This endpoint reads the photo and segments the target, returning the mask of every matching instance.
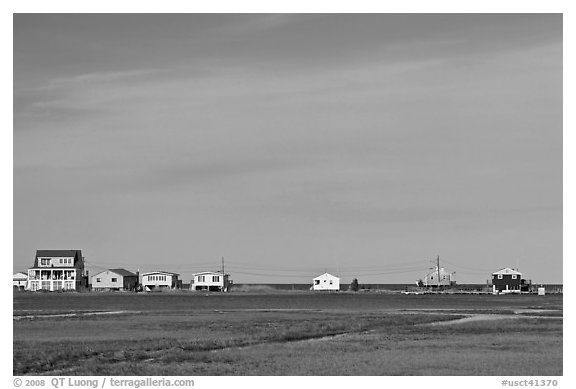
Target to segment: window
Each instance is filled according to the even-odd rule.
[[[50,258],[41,258],[41,265],[44,266],[49,266],[50,264]]]
[[[204,282],[205,280],[205,276],[198,276],[198,282]]]
[[[118,282],[118,279],[116,278],[111,278],[111,282],[115,282],[113,283]]]
[[[333,280],[330,280],[329,284],[332,285],[333,284]]]
[[[498,274],[498,277],[497,277],[499,280],[503,279],[503,275],[502,274]]]
[[[63,259],[61,257],[59,260],[60,265],[61,264],[63,263]]]
[[[219,282],[219,276],[213,276],[212,279],[213,282]]]
[[[101,282],[101,278],[97,278],[96,281],[97,283]]]
[[[320,283],[320,280],[314,280],[314,284],[317,285],[321,284]]]
[[[515,275],[512,275],[512,279],[517,279],[517,275],[513,274]]]

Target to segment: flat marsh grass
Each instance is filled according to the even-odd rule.
[[[353,294],[340,293],[330,294],[301,293],[291,294],[189,294],[72,293],[52,294],[14,293],[13,375],[185,375],[189,376],[236,375],[412,375],[562,375],[562,295],[485,296],[439,295]]]

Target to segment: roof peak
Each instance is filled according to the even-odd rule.
[[[156,271],[145,272],[141,273],[142,276],[159,273],[163,274],[178,275],[180,274],[178,273],[171,272],[158,270]]]
[[[505,267],[493,273],[494,274],[514,274],[521,275],[522,273],[517,270],[509,267]]]

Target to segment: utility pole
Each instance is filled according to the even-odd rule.
[[[226,285],[225,284],[225,274],[224,261],[224,257],[222,257],[222,287],[221,291],[224,292],[225,290]]]
[[[437,259],[437,291],[439,291],[440,287],[440,265],[439,256],[438,254]]]

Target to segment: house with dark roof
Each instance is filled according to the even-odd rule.
[[[118,269],[109,269],[101,272],[91,277],[92,290],[97,291],[119,291],[123,290],[128,291],[135,290],[138,285],[138,281],[139,275],[119,267]]]
[[[84,258],[80,250],[37,250],[33,266],[28,269],[28,281],[27,290],[34,291],[41,291],[78,290],[87,287],[87,278],[85,274]]]

